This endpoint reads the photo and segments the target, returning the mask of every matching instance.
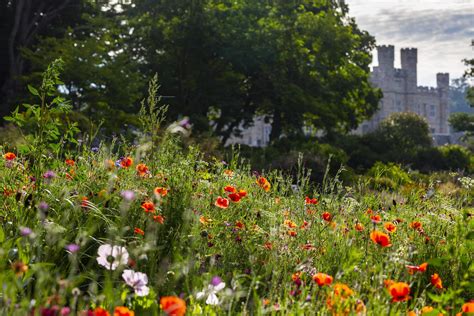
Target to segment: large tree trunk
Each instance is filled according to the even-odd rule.
[[[278,108],[274,110],[274,111],[272,123],[272,129],[270,135],[270,142],[275,142],[273,141],[278,140],[282,133],[282,116],[281,112]]]

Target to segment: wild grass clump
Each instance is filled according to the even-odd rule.
[[[208,159],[195,147],[184,148],[180,137],[166,130],[145,129],[135,145],[118,138],[93,148],[77,143],[75,147],[69,143],[59,148],[49,146],[50,138],[36,135],[23,151],[8,145],[1,148],[0,177],[1,198],[0,221],[0,312],[11,315],[221,315],[303,314],[364,315],[441,313],[448,315],[473,310],[473,263],[472,179],[465,177],[454,183],[457,191],[454,196],[440,189],[441,183],[427,187],[417,187],[408,181],[387,191],[368,188],[365,182],[346,187],[336,178],[327,178],[321,186],[311,185],[307,169],[299,168],[295,179],[276,171],[255,173],[235,155],[230,162]],[[150,97],[141,110],[150,123],[159,127],[163,113],[156,101],[157,81],[153,82]]]

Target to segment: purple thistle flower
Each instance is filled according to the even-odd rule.
[[[28,227],[20,227],[20,234],[23,236],[29,236],[32,232],[32,230]]]
[[[45,202],[43,201],[39,203],[38,207],[40,211],[45,212],[49,209],[49,205]]]
[[[222,279],[218,276],[214,276],[211,281],[211,283],[210,281],[211,285],[216,286],[220,284],[221,282],[222,284]]]
[[[121,196],[127,201],[131,201],[135,198],[135,194],[134,191],[130,190],[125,190],[121,192]]]
[[[43,178],[48,179],[48,180],[52,179],[56,177],[56,174],[51,170],[49,170],[43,174]]]
[[[73,253],[73,254],[79,251],[80,250],[80,246],[76,244],[70,244],[66,246],[65,249],[71,253]]]

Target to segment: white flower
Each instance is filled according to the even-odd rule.
[[[113,246],[109,244],[104,244],[99,247],[98,252],[97,262],[104,267],[109,270],[115,270],[120,265],[126,265],[129,259],[129,255],[126,248],[118,246]]]
[[[216,294],[218,292],[225,288],[225,283],[221,281],[222,280],[218,277],[214,277],[211,282],[211,284],[209,284],[207,289],[197,293],[196,296],[197,299],[202,299],[207,294],[206,304],[211,305],[217,305],[219,304],[219,300]]]
[[[137,272],[128,269],[123,271],[122,276],[126,283],[134,289],[136,295],[139,296],[147,296],[149,293],[149,287],[146,286],[148,282],[148,279],[146,274],[145,273]]]

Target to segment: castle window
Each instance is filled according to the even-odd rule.
[[[401,101],[397,100],[396,103],[396,111],[398,112],[402,112],[403,110],[402,106]]]
[[[432,104],[431,106],[430,104],[430,117],[435,117],[436,115],[436,106]]]

